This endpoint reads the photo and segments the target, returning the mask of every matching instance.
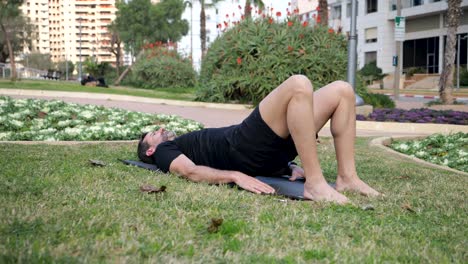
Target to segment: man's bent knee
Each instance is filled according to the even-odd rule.
[[[302,75],[294,75],[289,78],[288,77],[288,81],[292,83],[291,91],[293,91],[295,97],[296,96],[300,95],[301,96],[312,97],[313,93],[313,86],[311,82],[306,76]]]
[[[339,80],[334,82],[333,83],[337,90],[337,92],[340,96],[341,97],[345,98],[354,99],[355,95],[354,90],[351,84],[347,82]]]

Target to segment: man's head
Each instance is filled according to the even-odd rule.
[[[151,157],[155,151],[157,146],[161,143],[166,141],[173,140],[177,135],[172,131],[168,131],[161,127],[159,130],[151,132],[143,133],[141,136],[138,144],[137,153],[140,160],[146,163],[154,163]]]

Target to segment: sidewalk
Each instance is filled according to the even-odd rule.
[[[7,95],[16,98],[37,98],[50,100],[57,99],[72,103],[101,105],[107,107],[114,107],[134,111],[153,113],[175,114],[186,118],[195,120],[205,125],[205,127],[220,127],[240,123],[244,118],[248,116],[253,109],[245,105],[219,104],[170,100],[154,99],[141,97],[104,94],[65,92],[9,89],[0,89],[0,95]],[[425,135],[435,133],[445,133],[461,131],[468,134],[468,126],[445,125],[433,124],[420,124],[380,122],[358,121],[356,130],[357,136],[362,137],[416,135]],[[415,108],[419,108],[423,106],[423,102],[400,102],[396,101],[397,105],[404,103],[405,107]],[[320,136],[332,136],[328,123],[319,133]]]

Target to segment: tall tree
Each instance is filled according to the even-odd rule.
[[[318,17],[320,17],[320,21],[319,22],[321,25],[328,26],[328,4],[327,0],[319,0],[318,9]]]
[[[120,35],[116,27],[115,23],[112,23],[108,28],[109,34],[110,36],[110,40],[108,44],[108,49],[116,58],[116,68],[117,76],[121,75],[120,74],[120,71],[122,55],[122,41],[120,37]]]
[[[452,93],[453,91],[453,79],[455,56],[456,37],[457,29],[459,25],[460,21],[460,17],[462,13],[461,6],[461,0],[447,0],[448,4],[447,17],[446,15],[448,27],[443,70],[439,80],[439,92],[441,101],[445,104],[453,104],[454,100]]]
[[[134,0],[130,1],[121,1],[117,2],[117,6],[118,10],[116,15],[115,26],[123,43],[125,44],[125,49],[134,55],[137,54],[136,59],[140,58],[143,50],[144,43],[152,43],[159,41],[165,43],[169,41],[176,42],[180,40],[188,31],[188,22],[181,18],[185,7],[183,0],[163,0],[157,4],[152,4],[150,0]],[[131,66],[124,71],[116,81],[114,85],[118,85],[131,68]]]
[[[265,5],[264,6],[264,2],[261,0],[246,0],[245,6],[244,9],[244,15],[246,19],[250,18],[252,17],[251,12],[252,9],[251,4],[253,4],[259,8],[261,10],[263,10]]]
[[[206,0],[199,0],[201,5],[200,18],[200,35],[201,45],[202,57],[205,55],[206,51],[206,14],[205,9],[208,8],[214,7],[217,3],[223,1],[221,0],[212,0],[211,3],[207,3]]]
[[[20,7],[23,1],[21,0],[0,0],[0,41],[6,49],[2,52],[4,57],[8,52],[8,55],[11,67],[11,78],[13,81],[17,78],[15,58],[15,52],[22,48],[26,42],[27,39],[32,39],[30,35],[32,32],[31,25],[28,21],[22,14]]]

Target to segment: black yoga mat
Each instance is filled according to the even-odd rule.
[[[302,200],[304,199],[303,195],[304,185],[304,179],[298,179],[294,181],[289,181],[289,176],[285,176],[275,177],[255,176],[255,178],[273,187],[278,195],[285,196],[292,199]],[[124,164],[132,165],[154,171],[159,171],[155,164],[149,164],[138,161],[128,160],[121,160]]]

